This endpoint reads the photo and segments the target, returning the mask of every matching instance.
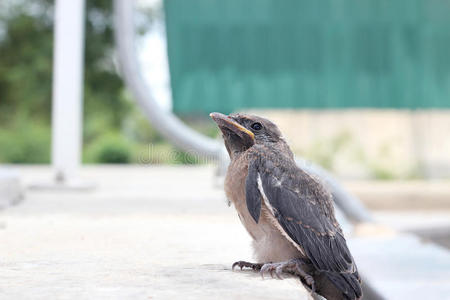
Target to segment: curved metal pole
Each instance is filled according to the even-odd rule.
[[[323,168],[308,161],[304,159],[296,157],[296,161],[298,166],[302,169],[308,172],[317,176],[328,185],[331,190],[334,200],[336,204],[344,213],[346,217],[350,220],[354,222],[373,222],[374,220],[371,214],[364,206],[359,199],[346,190],[330,173]]]
[[[216,159],[224,164],[228,164],[228,156],[222,144],[215,140],[204,136],[193,130],[180,121],[173,113],[165,111],[158,105],[151,93],[151,90],[143,79],[136,57],[134,42],[135,35],[133,18],[134,12],[134,0],[114,0],[114,10],[115,40],[122,72],[127,86],[131,91],[136,99],[140,107],[152,124],[162,135],[179,148],[189,152],[193,151],[198,154],[209,158]],[[364,207],[357,198],[348,193],[329,173],[322,168],[306,161],[302,159],[297,159],[298,165],[303,169],[317,176],[326,182],[330,187],[334,196],[336,203],[342,210],[349,219],[355,222],[369,222],[373,220],[370,214]]]
[[[152,124],[161,134],[175,145],[188,152],[194,152],[200,155],[218,159],[223,155],[222,145],[217,141],[202,135],[182,123],[173,113],[163,110],[154,99],[149,88],[143,78],[136,57],[134,38],[135,34],[133,18],[134,12],[134,1],[130,0],[114,0],[115,39],[122,73],[127,86],[131,91],[136,99],[140,107]]]

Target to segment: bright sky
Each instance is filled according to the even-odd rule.
[[[156,101],[164,108],[168,110],[172,110],[172,100],[170,86],[170,79],[166,43],[164,22],[159,22],[142,38],[137,42],[137,49],[143,75],[147,82]],[[160,6],[162,1],[160,0],[138,0],[138,7]]]

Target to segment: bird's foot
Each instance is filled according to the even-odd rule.
[[[273,272],[278,279],[283,279],[282,274],[283,272],[295,275],[303,278],[306,283],[311,289],[315,293],[315,283],[313,277],[305,272],[302,267],[302,266],[310,263],[305,260],[301,259],[293,259],[284,262],[272,263],[267,263],[263,265],[260,271],[262,278],[264,278],[264,273],[269,273],[273,277]]]
[[[253,269],[254,270],[259,270],[262,268],[263,264],[261,263],[252,263],[244,261],[238,261],[234,263],[233,262],[232,269],[233,271],[235,267],[239,267],[242,270],[244,267]]]

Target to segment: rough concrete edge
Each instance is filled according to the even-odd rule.
[[[4,209],[11,206],[16,205],[23,201],[25,198],[25,191],[23,186],[21,183],[20,178],[17,172],[8,168],[2,167],[0,169],[0,210]]]

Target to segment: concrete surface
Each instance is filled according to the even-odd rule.
[[[222,189],[213,188],[213,168],[185,168],[159,167],[138,168],[104,167],[99,168],[85,168],[82,173],[84,179],[95,181],[99,187],[92,192],[56,191],[29,191],[25,203],[0,211],[0,299],[309,299],[308,295],[296,279],[292,278],[281,281],[273,279],[262,280],[259,275],[250,271],[231,271],[231,264],[237,260],[252,260],[249,244],[250,240],[233,210],[227,207]],[[19,169],[26,184],[52,177],[48,168],[31,167]]]
[[[16,204],[23,200],[24,194],[23,196],[24,191],[22,186],[18,175],[15,171],[10,168],[0,166],[0,210],[12,205]]]
[[[237,260],[252,260],[250,241],[233,208],[227,207],[222,188],[213,175],[215,170],[209,166],[195,167],[98,166],[82,168],[81,179],[97,183],[97,188],[91,192],[68,190],[29,190],[25,202],[0,212],[0,299],[262,299],[308,299],[308,295],[295,278],[282,281],[268,278],[264,281],[253,271],[231,272],[231,264]],[[393,229],[404,231],[450,225],[450,211],[438,211],[417,211],[413,212],[381,211],[375,213],[375,218],[387,226],[357,226],[356,237],[347,236],[351,250],[362,273],[389,299],[450,299],[450,252],[409,235],[397,234]],[[24,184],[32,184],[53,177],[49,167],[18,167]],[[345,183],[350,190],[355,189],[356,183]]]
[[[370,280],[371,285],[382,294],[385,299],[392,300],[420,300],[431,299],[450,300],[450,252],[434,244],[425,242],[412,234],[399,234],[391,236],[369,236],[352,238],[347,242],[358,265],[359,270],[365,278]]]

